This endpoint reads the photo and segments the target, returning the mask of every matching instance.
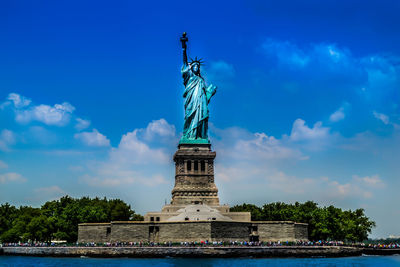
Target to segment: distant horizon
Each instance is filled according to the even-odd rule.
[[[232,206],[244,203],[261,204],[280,201],[288,203],[313,201],[322,206],[332,205],[345,209],[364,208],[367,216],[378,224],[369,237],[378,238],[400,235],[400,212],[396,199],[400,185],[400,50],[399,44],[400,6],[396,1],[388,1],[384,4],[355,1],[311,1],[303,4],[292,1],[275,2],[252,0],[223,2],[205,1],[196,4],[173,1],[153,3],[91,1],[87,2],[23,2],[5,1],[0,4],[0,33],[4,40],[0,45],[0,203],[37,206],[65,195],[116,198],[126,201],[137,213],[160,210],[165,201],[169,202],[174,182],[174,166],[172,158],[182,133],[183,123],[183,87],[181,74],[182,54],[179,39],[183,31],[188,33],[188,57],[200,57],[206,61],[201,70],[208,82],[219,87],[210,104],[209,134],[213,150],[216,151],[215,178],[221,204],[228,203]]]

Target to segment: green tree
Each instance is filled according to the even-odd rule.
[[[13,206],[12,206],[8,203],[6,203],[0,206],[0,236],[2,232],[3,233],[5,233],[7,231],[12,227],[12,223],[15,218],[16,218],[18,214],[18,209]],[[0,238],[1,240],[1,235]]]
[[[259,221],[292,221],[306,223],[308,224],[309,240],[332,240],[355,241],[362,241],[368,238],[368,234],[376,224],[365,216],[363,209],[343,211],[342,209],[333,206],[325,207],[319,207],[314,201],[308,201],[302,204],[298,202],[294,204],[288,204],[280,202],[276,202],[263,205],[261,208],[252,204],[247,204],[237,205],[231,208],[231,211],[247,211],[252,213],[252,220]]]
[[[128,204],[119,199],[105,199],[84,197],[77,199],[65,196],[58,200],[50,201],[43,204],[41,208],[21,207],[18,209],[12,206],[7,203],[0,206],[0,241],[4,242],[33,241],[48,241],[52,239],[66,240],[74,243],[77,239],[79,223],[120,221],[137,220],[143,220],[143,216],[135,213]]]
[[[40,209],[25,206],[21,206],[17,211],[11,225],[11,228],[2,234],[1,237],[2,242],[10,242],[27,241],[30,239],[30,235],[27,230],[27,226],[33,218],[40,215]]]
[[[262,213],[262,209],[253,204],[248,204],[244,203],[244,204],[231,207],[230,210],[232,212],[240,212],[244,211],[251,212],[251,220],[256,221],[261,221],[263,220]]]
[[[31,221],[27,224],[26,229],[29,239],[33,241],[51,241],[53,230],[53,225],[51,219],[45,216],[45,215],[41,215],[31,219]]]

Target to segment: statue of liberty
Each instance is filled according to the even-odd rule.
[[[208,105],[212,96],[216,93],[216,86],[211,84],[207,86],[204,79],[201,75],[200,68],[203,62],[199,59],[196,58],[188,63],[187,54],[187,48],[186,43],[188,40],[184,31],[180,40],[182,44],[183,52],[183,64],[181,72],[182,72],[183,82],[185,89],[183,96],[185,99],[185,119],[182,139],[181,139],[180,143],[209,143],[208,138],[208,124],[209,112]]]

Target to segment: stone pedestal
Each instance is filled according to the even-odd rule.
[[[214,181],[214,160],[217,153],[211,150],[211,145],[208,141],[200,140],[190,141],[192,142],[180,142],[178,149],[173,157],[175,164],[175,184],[172,193],[171,203],[163,206],[161,212],[148,212],[144,217],[145,221],[155,222],[159,221],[163,222],[170,221],[214,221],[228,221],[247,222],[251,221],[251,216],[250,212],[230,212],[228,205],[219,205],[218,190]]]
[[[218,190],[214,182],[214,160],[216,156],[216,152],[211,151],[211,144],[179,144],[178,149],[173,157],[176,169],[175,174],[175,185],[172,191],[172,205],[182,205],[205,204],[211,206],[219,206]]]

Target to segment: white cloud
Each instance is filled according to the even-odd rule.
[[[17,108],[22,108],[28,106],[31,102],[31,100],[20,95],[15,93],[10,93],[7,98],[12,104],[13,102],[14,107]]]
[[[15,118],[17,122],[22,123],[28,123],[35,120],[43,123],[49,125],[64,126],[69,123],[72,112],[76,109],[70,104],[66,102],[60,104],[56,104],[52,106],[42,104],[37,106],[35,106],[29,109],[21,110],[16,110],[16,116]]]
[[[282,161],[286,159],[305,160],[309,158],[304,152],[309,151],[315,151],[323,149],[330,145],[334,145],[335,141],[341,136],[336,133],[331,133],[331,129],[322,125],[320,121],[314,124],[313,127],[309,127],[303,119],[296,119],[293,124],[290,135],[285,134],[278,138],[273,136],[269,136],[265,133],[252,133],[240,128],[230,128],[223,130],[211,126],[212,133],[218,136],[213,142],[222,154],[226,157],[240,159],[248,159],[256,162],[262,160],[278,160]]]
[[[85,120],[80,118],[76,118],[76,122],[77,122],[75,126],[75,127],[77,130],[81,130],[85,129],[89,127],[91,123],[89,120]]]
[[[375,188],[381,188],[385,186],[384,182],[382,180],[379,175],[375,175],[371,176],[360,177],[354,174],[353,179],[356,181],[368,187]]]
[[[222,130],[211,127],[212,133],[217,133],[217,138],[213,139],[214,146],[219,156],[216,166],[216,180],[223,189],[221,197],[232,203],[240,203],[246,201],[258,202],[279,201],[302,201],[313,200],[322,203],[339,203],[348,207],[353,203],[365,201],[374,197],[377,189],[383,188],[383,182],[378,175],[361,177],[353,176],[333,179],[326,177],[336,172],[328,168],[320,174],[320,167],[313,168],[313,158],[318,158],[321,152],[317,150],[310,151],[310,146],[320,148],[324,145],[331,144],[335,147],[343,142],[350,141],[331,132],[329,127],[324,127],[320,121],[310,128],[303,120],[299,119],[295,121],[290,135],[284,135],[280,138],[268,136],[264,133],[250,133],[243,129],[234,128]],[[238,197],[243,190],[252,191],[252,196],[245,198]],[[230,193],[224,196],[227,189]],[[298,172],[302,174],[287,174]],[[312,155],[311,159],[307,154]]]
[[[31,100],[25,97],[15,93],[10,93],[7,98],[7,100],[1,106],[2,109],[8,106],[12,106],[15,113],[15,120],[19,123],[25,124],[34,121],[38,121],[48,125],[64,126],[68,124],[70,120],[71,116],[75,109],[72,105],[67,102],[60,104],[56,104],[52,106],[43,104],[31,106]]]
[[[400,130],[400,124],[398,123],[393,122],[389,117],[389,116],[382,113],[379,113],[375,111],[373,111],[373,114],[375,118],[379,120],[386,125],[391,125],[396,130]]]
[[[358,197],[368,199],[373,197],[373,191],[383,188],[385,185],[379,176],[379,175],[360,177],[357,175],[353,175],[351,180],[350,178],[346,183],[342,184],[336,181],[331,181],[326,178],[326,180],[332,191],[326,193],[334,196],[344,198],[351,198]]]
[[[374,117],[382,122],[386,125],[389,124],[390,120],[389,122],[389,117],[386,115],[382,113],[379,113],[375,111],[373,111],[373,113]]]
[[[7,172],[9,173],[0,174],[0,184],[4,184],[10,182],[25,182],[26,180],[23,176],[17,173],[13,172]]]
[[[11,131],[7,129],[3,129],[0,134],[0,150],[3,151],[9,151],[9,146],[15,143],[15,134]]]
[[[273,166],[256,164],[249,162],[237,162],[228,166],[219,163],[216,167],[216,180],[222,183],[222,187],[229,187],[231,191],[227,197],[233,202],[252,201],[258,202],[257,198],[264,203],[270,201],[302,201],[313,200],[322,203],[350,203],[354,201],[365,200],[372,198],[377,189],[383,188],[376,185],[384,183],[380,180],[370,180],[362,178],[360,179],[355,176],[343,182],[331,179],[325,176],[321,177],[313,178],[306,177],[304,178],[291,175],[277,169]],[[252,191],[252,196],[249,198],[236,200],[242,190]]]
[[[290,139],[293,141],[315,140],[322,140],[328,138],[330,135],[330,128],[328,127],[323,127],[321,122],[320,121],[315,123],[312,128],[311,128],[306,125],[304,120],[300,119],[296,119],[294,123],[293,124],[292,130],[290,135]]]
[[[294,159],[301,160],[306,158],[297,148],[290,144],[288,144],[286,138],[277,139],[264,133],[253,133],[241,128],[235,127],[224,129],[219,129],[211,125],[212,134],[216,135],[212,142],[222,157],[232,160],[249,160],[255,162],[262,162],[274,160]]]
[[[109,153],[108,157],[105,161],[95,162],[87,166],[88,172],[80,179],[91,186],[112,186],[116,187],[131,184],[141,184],[147,186],[155,186],[166,183],[166,179],[163,175],[168,168],[172,168],[171,160],[172,152],[168,153],[163,149],[154,147],[154,144],[158,142],[160,138],[165,138],[174,145],[177,140],[175,133],[175,127],[163,119],[153,121],[145,128],[136,129],[123,135],[118,146],[111,149]]]
[[[109,146],[110,144],[109,138],[108,140],[107,137],[100,133],[95,129],[93,129],[92,132],[86,132],[76,133],[74,136],[74,138],[79,140],[83,143],[88,146],[97,147],[102,147]]]
[[[111,153],[111,158],[114,159],[124,161],[129,160],[130,162],[137,163],[162,162],[167,162],[168,158],[164,152],[160,149],[155,149],[151,148],[147,143],[143,141],[138,138],[138,133],[142,129],[135,129],[135,130],[126,134],[122,136],[121,140],[117,148],[114,148]]]
[[[344,119],[345,117],[344,107],[340,107],[340,108],[330,115],[329,120],[332,122],[337,122]]]
[[[301,158],[301,153],[297,150],[284,145],[281,141],[272,136],[268,136],[264,133],[255,133],[253,139],[247,140],[238,140],[235,146],[235,150],[243,157],[252,157],[256,156],[262,159],[275,159],[296,158]]]
[[[0,169],[7,169],[8,167],[8,166],[5,162],[0,160]]]
[[[156,137],[165,137],[170,138],[175,136],[175,126],[170,124],[164,119],[163,118],[158,120],[154,120],[150,123],[148,125],[145,129],[144,132],[144,138],[148,140],[151,140]],[[142,132],[144,130],[137,130]]]

